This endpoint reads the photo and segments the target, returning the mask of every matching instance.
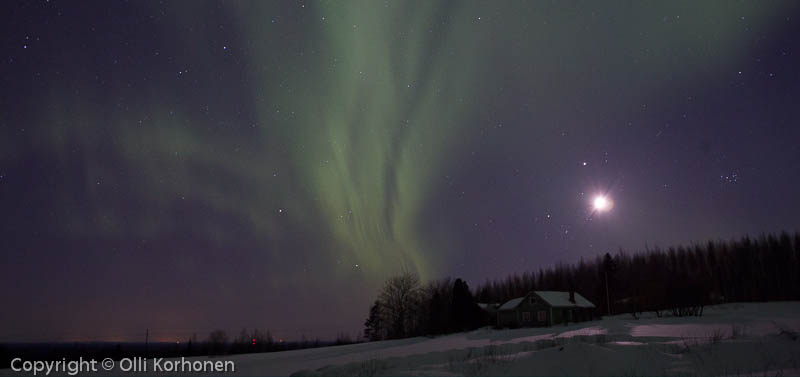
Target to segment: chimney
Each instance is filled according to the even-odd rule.
[[[569,301],[574,304],[575,304],[574,290],[570,290],[569,293]]]

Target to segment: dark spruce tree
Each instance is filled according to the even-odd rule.
[[[382,339],[381,334],[381,314],[380,303],[376,300],[370,308],[369,316],[365,322],[364,339],[368,341],[376,341]]]
[[[485,325],[487,321],[483,314],[483,310],[475,303],[472,295],[466,282],[460,279],[456,279],[453,288],[453,299],[451,307],[451,331],[456,332],[472,330]]]

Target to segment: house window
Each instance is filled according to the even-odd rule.
[[[545,322],[546,320],[546,311],[542,310],[539,310],[537,314],[538,318],[536,319],[540,322]]]
[[[530,304],[533,305],[536,303],[536,299],[534,297],[530,297],[529,300]]]
[[[529,312],[522,312],[522,321],[525,322],[530,322],[531,320],[531,313]]]

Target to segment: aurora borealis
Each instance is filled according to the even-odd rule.
[[[615,250],[701,241],[798,227],[800,138],[798,4],[791,2],[477,2],[437,1],[225,2],[21,1],[3,13],[0,114],[1,300],[14,309],[0,311],[0,340],[134,340],[148,327],[158,340],[183,339],[215,329],[263,328],[290,339],[357,331],[382,281],[405,266],[427,279],[456,275],[474,283]],[[607,193],[615,205],[608,213],[589,216],[594,194]]]

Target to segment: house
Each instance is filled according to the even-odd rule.
[[[573,291],[568,292],[562,291],[532,291],[528,295],[510,300],[497,309],[497,325],[501,327],[521,327],[550,326],[563,323],[587,321],[595,318],[595,305],[579,294]]]
[[[500,304],[494,303],[477,303],[478,307],[482,309],[487,315],[489,324],[497,324],[497,315]]]

